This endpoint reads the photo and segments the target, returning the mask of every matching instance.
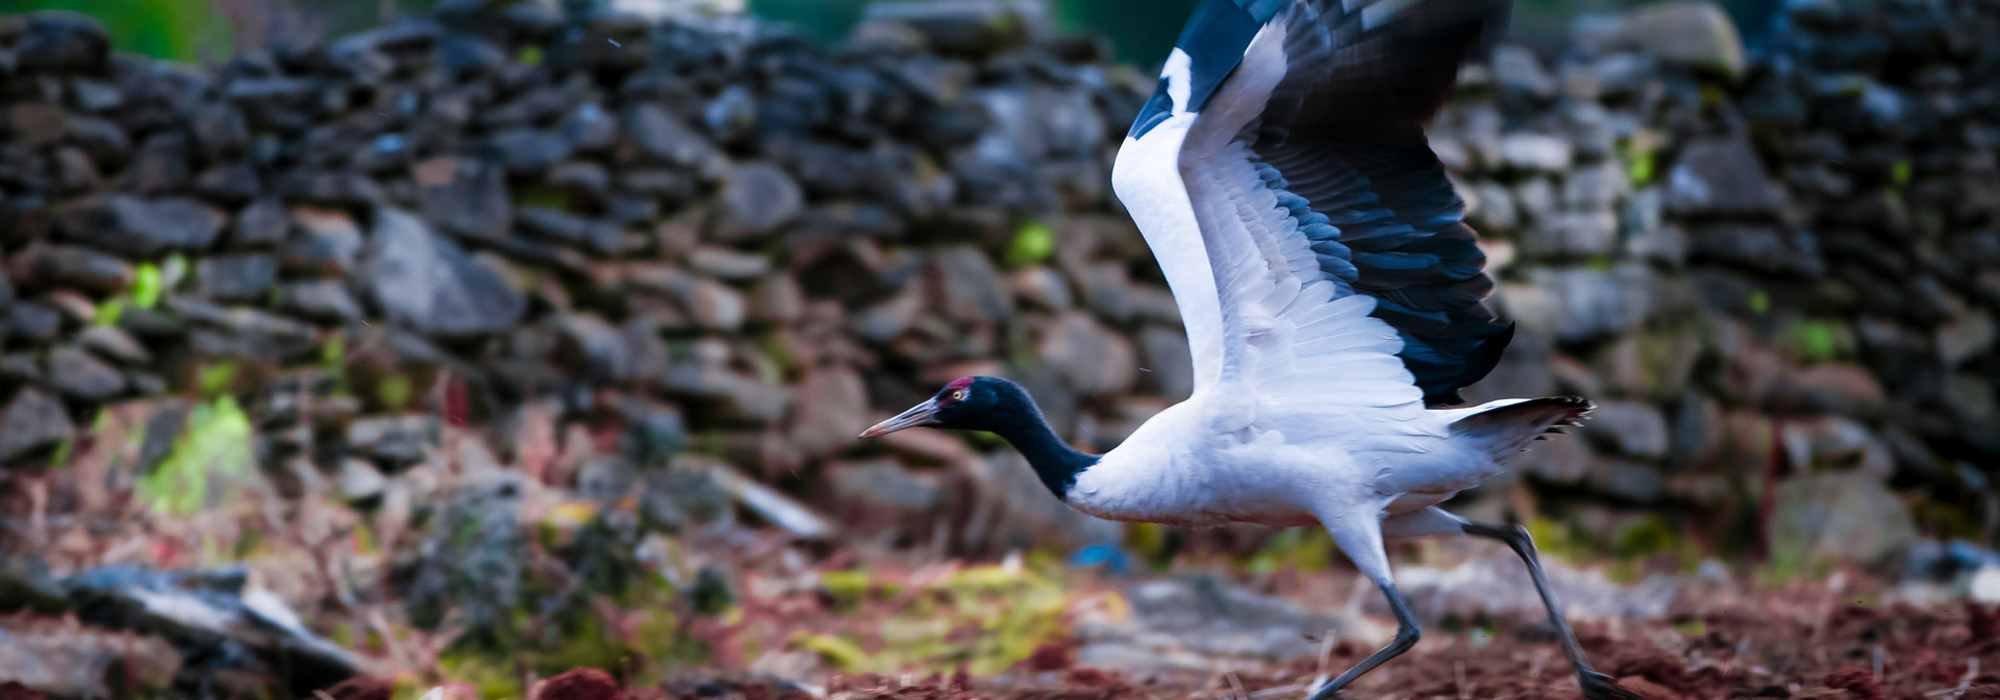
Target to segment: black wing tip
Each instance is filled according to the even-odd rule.
[[[1425,401],[1428,406],[1446,406],[1464,403],[1458,391],[1483,379],[1496,367],[1515,334],[1517,324],[1510,322],[1503,324],[1495,324],[1482,340],[1464,358],[1460,372],[1437,381],[1427,383]],[[1588,400],[1580,397],[1562,397],[1581,400],[1588,404]]]

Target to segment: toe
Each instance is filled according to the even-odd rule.
[[[1592,671],[1584,674],[1579,678],[1584,697],[1588,700],[1648,700],[1647,698],[1618,685],[1608,675]]]

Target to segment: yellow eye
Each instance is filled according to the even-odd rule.
[[[952,393],[951,398],[955,400],[963,400],[967,393],[963,390],[957,390]]]

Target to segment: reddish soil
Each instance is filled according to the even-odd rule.
[[[1659,622],[1579,626],[1581,639],[1598,668],[1649,700],[1813,699],[1818,700],[2000,700],[2000,608],[1966,605],[1937,609],[1838,605],[1818,618],[1803,618],[1781,605],[1756,605]],[[829,678],[826,697],[836,700],[1243,700],[1301,700],[1301,687],[1321,671],[1322,661],[1308,658],[1285,665],[1220,674],[1204,684],[1150,682],[1073,664],[1074,651],[1055,644],[1038,650],[1006,675],[987,679],[970,679],[962,672],[923,676],[859,674]],[[1392,700],[1575,700],[1580,693],[1545,627],[1521,626],[1476,646],[1463,636],[1432,634],[1414,651],[1365,677],[1346,697]],[[762,682],[683,679],[659,688],[625,689],[603,670],[581,669],[538,683],[529,700],[809,700],[805,693]],[[1325,666],[1337,671],[1373,650],[1345,642],[1334,645]],[[361,700],[372,695],[333,693],[340,700]]]

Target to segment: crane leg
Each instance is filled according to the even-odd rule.
[[[1330,700],[1338,697],[1339,691],[1379,665],[1406,652],[1419,641],[1421,634],[1420,625],[1401,594],[1397,591],[1392,580],[1382,539],[1381,522],[1374,517],[1322,519],[1336,543],[1368,578],[1383,592],[1398,623],[1398,629],[1392,641],[1342,673],[1312,694],[1309,700]]]
[[[1616,684],[1609,676],[1597,671],[1589,664],[1571,627],[1565,619],[1548,583],[1534,543],[1526,529],[1518,525],[1509,526],[1465,521],[1462,527],[1464,534],[1500,540],[1507,545],[1524,561],[1535,587],[1545,606],[1550,622],[1556,629],[1559,641],[1569,663],[1577,675],[1584,697],[1590,700],[1644,700],[1641,696]]]

